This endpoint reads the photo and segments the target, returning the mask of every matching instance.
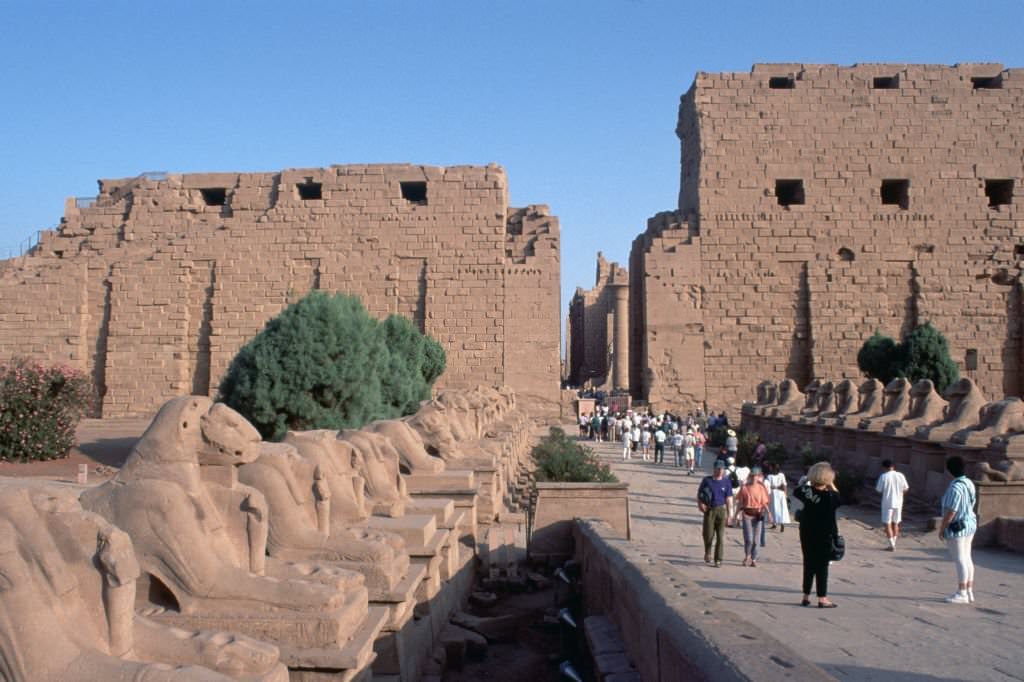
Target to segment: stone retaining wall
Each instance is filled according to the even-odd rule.
[[[685,575],[684,571],[662,560],[655,559],[600,521],[579,519],[574,526],[575,556],[581,563],[585,615],[606,615],[619,629],[628,654],[645,682],[708,681],[723,682],[793,680],[835,680],[830,675],[766,633],[726,610]]]

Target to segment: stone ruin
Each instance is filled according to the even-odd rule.
[[[742,428],[760,434],[767,441],[780,443],[793,453],[807,446],[840,468],[871,479],[881,473],[881,460],[890,459],[908,479],[912,496],[933,503],[941,497],[950,479],[945,470],[946,459],[954,454],[964,458],[979,490],[980,513],[983,523],[981,543],[996,542],[995,535],[1004,532],[1000,518],[1014,519],[1024,514],[1024,404],[1017,396],[989,402],[973,379],[964,377],[947,387],[941,396],[931,380],[923,379],[912,384],[903,378],[894,379],[885,388],[885,404],[879,405],[877,397],[881,383],[870,379],[861,385],[863,417],[857,411],[840,420],[823,413],[815,420],[812,406],[796,411],[791,389],[779,393],[776,409],[765,403],[764,383],[757,387],[758,402],[745,404],[742,414]],[[816,381],[807,387],[810,395],[833,382]],[[824,410],[830,399],[815,400],[816,407]],[[1014,545],[1012,530],[1005,530],[1008,544]],[[785,379],[781,385],[795,386],[793,379]]]
[[[0,262],[0,359],[20,355],[79,368],[91,376],[98,392],[99,416],[151,415],[172,395],[215,395],[220,381],[236,351],[287,305],[313,289],[357,295],[373,316],[403,315],[445,347],[449,363],[437,386],[468,389],[480,384],[508,384],[538,414],[557,415],[559,404],[559,222],[544,205],[509,207],[507,176],[501,167],[382,165],[335,166],[262,173],[144,174],[134,178],[102,180],[96,198],[68,199],[58,230],[43,232],[40,242],[23,257]]]
[[[1024,170],[1024,70],[992,63],[832,65],[781,63],[755,65],[747,72],[699,73],[680,101],[676,131],[681,145],[680,189],[675,210],[654,215],[634,241],[623,274],[628,267],[629,387],[632,397],[675,412],[704,407],[733,413],[749,395],[752,376],[791,376],[803,388],[815,376],[858,376],[855,358],[859,347],[875,329],[897,339],[926,319],[942,331],[961,370],[987,395],[1020,395],[1024,389],[1020,254],[1024,222],[1020,208]],[[570,368],[593,367],[592,339],[605,338],[606,285],[599,273],[620,267],[600,260],[597,287],[579,293],[570,306],[567,355]],[[578,386],[586,377],[569,373]]]
[[[0,569],[6,584],[0,593],[0,677],[11,682],[103,679],[291,681],[300,680],[365,680],[373,673],[416,681],[435,653],[449,618],[469,596],[475,544],[499,514],[516,501],[532,424],[522,413],[511,390],[482,387],[466,390],[448,389],[410,418],[376,422],[360,430],[289,432],[280,444],[263,442],[252,425],[232,409],[201,396],[174,397],[161,408],[113,480],[91,487],[0,477]]]

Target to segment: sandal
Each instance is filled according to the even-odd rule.
[[[757,567],[757,565],[756,560],[751,559],[749,566],[752,567]]]
[[[811,603],[811,601],[810,600],[805,598],[801,601],[800,606],[805,607],[809,607]]]
[[[818,601],[818,609],[825,608],[836,608],[839,606],[833,602],[824,602]]]

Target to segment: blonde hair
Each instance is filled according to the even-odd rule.
[[[829,462],[818,462],[809,469],[807,476],[808,480],[813,487],[820,488],[828,488],[836,491],[835,480],[835,472]]]

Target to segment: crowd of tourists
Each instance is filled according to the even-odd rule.
[[[584,413],[579,416],[580,437],[599,442],[610,442],[621,443],[623,460],[631,460],[635,457],[654,464],[664,464],[666,451],[670,449],[675,467],[686,468],[690,476],[703,467],[703,458],[710,430],[729,427],[725,413],[705,415],[702,411],[690,412],[684,417],[667,412],[656,415],[649,412],[629,411],[612,413],[607,407],[597,406],[592,413]],[[725,447],[730,449],[734,457],[738,446],[735,432],[729,429]]]
[[[704,561],[717,567],[722,565],[725,528],[741,528],[744,541],[743,566],[755,567],[770,530],[783,531],[796,520],[803,561],[802,606],[811,606],[812,587],[820,609],[837,607],[828,597],[828,567],[845,554],[845,542],[839,532],[835,514],[841,503],[834,469],[827,461],[813,464],[792,491],[792,498],[803,506],[795,515],[790,513],[790,489],[778,462],[766,462],[767,446],[759,437],[748,461],[738,462],[738,438],[724,413],[689,412],[685,417],[666,412],[657,415],[638,411],[612,412],[600,406],[579,418],[580,438],[621,444],[623,461],[637,458],[656,465],[664,464],[666,451],[670,449],[674,466],[687,469],[688,475],[704,470],[703,459],[709,447],[708,434],[723,428],[725,439],[716,451],[711,474],[703,479],[698,488],[698,506],[703,514]],[[974,603],[974,567],[970,551],[977,526],[977,494],[973,483],[965,474],[965,460],[954,455],[945,464],[953,479],[942,498],[939,536],[946,544],[957,570],[957,589],[946,601],[953,604]],[[888,551],[895,551],[900,534],[904,494],[910,489],[905,477],[889,460],[885,460],[875,488],[881,495],[881,521],[886,533]]]
[[[744,566],[756,567],[760,548],[765,547],[767,523],[783,532],[790,521],[786,478],[776,461],[770,464],[766,476],[759,461],[750,467],[737,467],[732,456],[714,461],[712,474],[703,479],[698,489],[697,502],[703,516],[704,561],[717,567],[722,565],[725,528],[734,525],[741,526],[744,540]],[[828,598],[828,574],[831,563],[842,559],[845,553],[845,541],[839,532],[836,516],[841,500],[836,483],[836,473],[829,462],[814,463],[797,484],[792,496],[803,505],[796,516],[803,562],[802,606],[810,606],[812,587],[816,594],[818,608],[835,608],[837,604]],[[953,478],[942,497],[939,536],[946,544],[955,565],[958,579],[957,590],[945,600],[952,604],[974,604],[974,567],[971,555],[972,541],[977,528],[977,497],[974,485],[965,474],[965,462],[960,456],[947,459],[946,468]],[[881,495],[881,520],[886,533],[888,551],[895,551],[901,528],[904,494],[910,489],[905,477],[890,460],[885,460],[875,488]]]

